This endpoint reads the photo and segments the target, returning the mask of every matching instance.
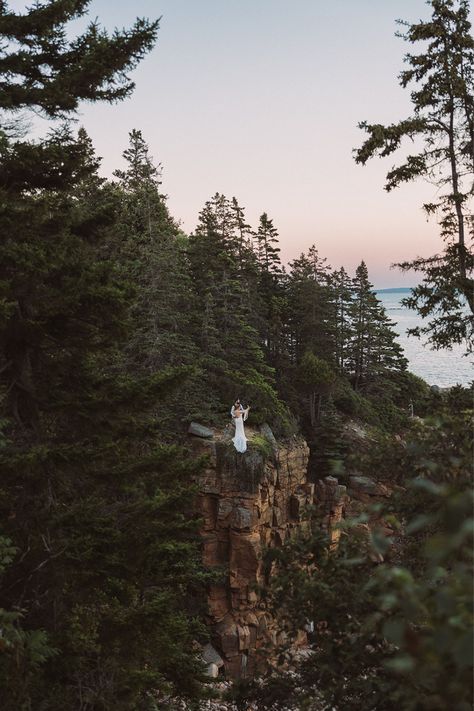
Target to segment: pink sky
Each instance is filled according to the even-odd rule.
[[[424,0],[245,0],[135,0],[134,4],[123,0],[91,0],[90,13],[109,28],[130,24],[136,16],[163,17],[157,46],[133,74],[138,88],[130,100],[116,106],[85,106],[79,119],[93,138],[107,176],[119,165],[131,128],[141,129],[155,159],[163,164],[163,189],[169,196],[169,208],[187,232],[192,231],[203,203],[217,191],[238,198],[253,225],[265,210],[279,229],[283,259],[290,260],[314,243],[335,268],[342,264],[352,271],[362,258],[367,262],[372,282],[378,287],[413,285],[416,276],[389,270],[392,262],[434,253],[440,246],[436,222],[427,223],[420,206],[434,197],[434,188],[425,184],[410,184],[388,195],[383,189],[384,176],[394,161],[375,161],[364,168],[354,164],[351,152],[364,138],[357,121],[391,123],[410,114],[409,94],[398,86],[397,77],[407,45],[394,36],[397,17],[416,20],[430,12]],[[10,2],[17,10],[26,3]]]

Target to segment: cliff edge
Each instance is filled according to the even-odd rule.
[[[219,567],[223,573],[223,583],[210,586],[208,593],[208,620],[211,632],[211,643],[203,652],[212,676],[222,675],[228,678],[252,676],[261,665],[260,649],[277,645],[281,640],[277,625],[258,594],[258,587],[266,584],[261,552],[267,547],[280,546],[289,537],[310,525],[303,512],[309,505],[320,508],[319,524],[330,531],[342,519],[346,487],[338,485],[337,479],[329,477],[314,484],[307,480],[309,449],[303,438],[295,437],[285,442],[277,442],[268,426],[263,424],[259,431],[247,427],[248,449],[244,454],[237,453],[232,442],[232,429],[230,425],[222,432],[214,433],[210,430],[190,428],[192,448],[197,455],[208,454],[207,465],[197,480],[199,491],[197,507],[202,522],[203,563],[209,567]],[[305,644],[305,635],[303,631],[294,644]],[[338,533],[335,529],[332,536],[337,537]]]

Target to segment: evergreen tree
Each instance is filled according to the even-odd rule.
[[[349,371],[355,390],[366,387],[380,376],[381,380],[388,371],[398,371],[406,369],[406,360],[399,345],[396,341],[396,334],[392,328],[393,324],[386,316],[383,308],[373,290],[373,286],[369,280],[366,264],[363,260],[357,268],[355,277],[353,281],[353,298],[352,311],[353,333],[352,342],[350,346],[348,363]]]
[[[264,212],[260,217],[258,229],[255,236],[257,258],[263,273],[278,278],[282,271],[280,257],[279,258],[280,249],[278,246],[278,232],[273,223]]]
[[[337,364],[338,370],[341,375],[345,373],[349,347],[352,337],[352,323],[351,319],[352,305],[352,281],[343,266],[338,270],[333,271],[331,278],[331,283],[334,293],[334,311],[335,333],[335,360]]]
[[[306,351],[310,351],[315,355],[331,363],[334,358],[334,326],[333,311],[331,303],[332,296],[328,278],[329,268],[325,259],[320,257],[314,245],[308,251],[307,255],[303,254],[297,259],[290,263],[290,272],[288,278],[288,292],[289,314],[288,318],[289,336],[289,346],[293,362],[298,365]]]
[[[2,447],[0,454],[2,489],[0,504],[3,532],[17,553],[1,576],[0,603],[2,617],[19,625],[16,643],[1,647],[2,709],[47,708],[52,711],[78,707],[117,710],[143,707],[152,692],[177,689],[188,696],[198,695],[201,667],[191,643],[202,631],[187,612],[191,580],[195,591],[201,575],[198,550],[193,540],[197,527],[187,513],[193,467],[176,448],[157,445],[156,434],[160,427],[160,409],[156,407],[176,385],[179,374],[171,371],[139,377],[128,369],[122,353],[133,331],[129,310],[137,288],[126,275],[112,248],[117,225],[117,193],[97,175],[98,160],[84,131],[77,138],[64,126],[41,142],[15,140],[0,132],[0,199],[0,355]],[[73,111],[81,98],[118,100],[133,87],[124,75],[151,45],[157,26],[144,21],[110,39],[94,25],[77,40],[66,41],[65,22],[84,12],[88,3],[55,2],[37,5],[22,15],[9,12],[3,2],[0,29],[4,38],[0,68],[4,75],[2,108],[40,107],[48,116]]]
[[[13,12],[5,0],[0,1],[0,35],[4,39],[0,51],[0,109],[8,112],[31,108],[39,110],[49,117],[61,117],[76,112],[80,100],[112,102],[126,98],[134,90],[134,84],[127,75],[153,46],[156,39],[159,22],[138,18],[131,29],[115,30],[111,37],[99,25],[97,21],[91,22],[83,34],[70,41],[66,40],[68,23],[86,15],[91,0],[47,0],[43,3],[38,3],[22,12]]]
[[[465,0],[430,0],[432,18],[412,24],[401,22],[407,33],[400,35],[411,44],[421,43],[423,50],[418,54],[406,54],[405,61],[409,66],[399,75],[402,87],[414,86],[411,95],[413,116],[388,126],[363,122],[359,126],[370,135],[356,153],[356,162],[364,164],[373,156],[385,157],[397,151],[406,137],[421,147],[418,153],[408,155],[404,163],[390,170],[387,175],[386,190],[390,191],[403,183],[421,177],[435,183],[439,196],[437,201],[423,205],[427,215],[435,214],[439,216],[442,237],[446,245],[441,253],[429,258],[421,258],[399,265],[404,270],[414,270],[423,274],[423,281],[405,301],[406,305],[417,310],[422,317],[431,319],[426,326],[411,331],[416,335],[426,334],[435,348],[448,347],[454,343],[466,343],[471,349],[474,330],[474,283],[472,277],[474,258],[472,250],[473,225],[469,223],[470,203],[473,194],[474,174],[474,40],[469,19],[469,2]]]
[[[284,322],[287,305],[283,286],[285,275],[280,259],[280,251],[278,237],[278,232],[265,212],[260,216],[258,229],[255,235],[255,248],[259,271],[259,291],[261,306],[260,332],[267,355],[271,364],[279,369],[285,367],[287,359],[287,351],[284,334]]]
[[[253,416],[264,419],[284,415],[276,398],[272,368],[267,365],[260,343],[259,335],[251,321],[249,313],[249,301],[241,275],[242,265],[239,261],[239,234],[236,230],[235,212],[225,196],[217,193],[211,200],[207,201],[199,216],[199,222],[189,244],[189,255],[196,305],[195,337],[201,351],[200,364],[205,373],[208,405],[223,412],[227,402],[239,391],[245,399],[259,402]]]
[[[311,457],[309,467],[310,476],[315,479],[320,479],[329,476],[342,476],[344,469],[344,461],[346,450],[346,446],[343,441],[342,430],[342,419],[335,406],[331,396],[329,396],[324,403],[320,411],[320,417],[314,429],[314,437],[315,445],[311,449]]]
[[[189,304],[191,297],[191,283],[187,254],[187,239],[169,213],[166,203],[166,197],[160,192],[161,178],[161,165],[155,166],[147,145],[140,131],[134,130],[129,134],[130,146],[124,151],[125,169],[115,171],[114,175],[118,180],[120,204],[120,215],[114,239],[113,248],[121,257],[126,276],[134,281],[137,287],[132,313],[136,329],[127,349],[130,365],[149,373],[168,366],[190,365],[197,355],[190,335],[191,319]]]
[[[264,308],[259,288],[260,271],[257,256],[254,250],[253,241],[254,234],[251,227],[246,221],[244,208],[240,205],[234,196],[229,206],[231,211],[231,217],[229,222],[230,230],[234,234],[231,248],[235,256],[238,279],[242,292],[241,308],[247,322],[260,333],[262,329],[262,316]]]
[[[246,263],[250,255],[253,255],[252,242],[253,233],[251,227],[246,221],[244,209],[239,204],[236,197],[233,197],[230,206],[233,214],[233,218],[235,226],[237,243],[237,261],[241,272],[245,272]]]
[[[323,399],[323,395],[329,392],[335,380],[335,374],[326,361],[314,355],[311,351],[307,351],[304,355],[298,369],[299,380],[303,387],[303,392],[308,401],[308,406],[309,424],[312,431],[315,427],[321,418],[321,408]]]

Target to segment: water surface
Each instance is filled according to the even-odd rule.
[[[408,369],[422,378],[431,385],[437,385],[441,387],[449,387],[457,384],[468,385],[474,378],[473,356],[464,357],[464,348],[455,345],[452,350],[432,350],[425,344],[426,340],[406,336],[407,329],[426,324],[416,312],[402,307],[401,300],[409,294],[410,290],[403,291],[399,290],[384,290],[376,292],[384,307],[388,316],[394,323],[394,329],[399,335],[399,341],[409,362]]]

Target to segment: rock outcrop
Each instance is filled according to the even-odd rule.
[[[333,541],[337,540],[337,532],[334,527],[342,517],[346,488],[339,485],[336,479],[329,477],[315,484],[308,482],[307,469],[309,450],[305,440],[296,437],[284,443],[278,443],[267,426],[263,426],[260,432],[247,428],[248,450],[243,455],[236,452],[231,441],[232,433],[230,426],[223,434],[216,434],[212,439],[192,438],[192,445],[198,455],[208,454],[208,464],[199,477],[198,511],[202,519],[203,560],[205,565],[222,569],[223,583],[211,585],[208,594],[208,617],[211,630],[211,642],[222,664],[218,667],[228,679],[254,675],[260,664],[259,649],[278,644],[281,640],[277,625],[260,598],[258,588],[266,583],[261,554],[265,547],[280,546],[289,537],[309,525],[305,512],[309,505],[319,507],[321,525],[332,531]],[[303,630],[294,644],[303,644],[306,636]],[[208,671],[215,675],[214,667]]]

